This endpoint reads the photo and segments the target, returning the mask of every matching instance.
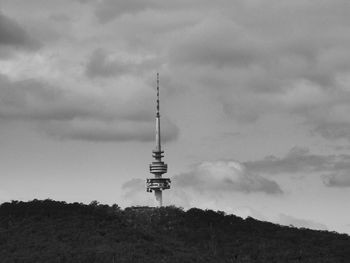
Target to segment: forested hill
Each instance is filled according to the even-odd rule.
[[[25,262],[42,263],[65,263],[70,262],[74,263],[161,262],[272,262],[280,263],[287,262],[325,262],[346,263],[350,262],[350,239],[348,235],[331,232],[292,228],[259,221],[251,218],[243,219],[235,216],[209,210],[191,209],[186,212],[176,207],[153,208],[145,207],[133,207],[122,210],[116,205],[111,206],[103,205],[93,202],[89,205],[78,203],[69,204],[50,200],[35,200],[28,202],[19,202],[3,203],[0,207],[0,263],[18,263]]]

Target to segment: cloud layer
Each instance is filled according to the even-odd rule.
[[[61,139],[68,139],[92,141],[150,141],[154,140],[154,115],[151,110],[152,99],[147,92],[131,99],[126,101],[122,101],[116,97],[108,95],[103,93],[99,95],[77,92],[51,85],[47,83],[36,80],[30,79],[19,81],[13,81],[3,75],[0,75],[0,95],[1,99],[0,110],[0,119],[14,121],[26,121],[35,122],[48,134]],[[177,127],[172,122],[165,118],[162,124],[163,128],[164,140],[169,141],[176,139],[179,131]],[[149,100],[148,103],[140,104],[136,104],[137,100],[145,97]],[[129,103],[134,103],[133,109],[129,110]]]
[[[350,155],[346,154],[330,155],[326,155],[312,154],[308,148],[293,147],[284,157],[269,156],[261,160],[245,162],[248,170],[253,172],[257,172],[265,174],[280,174],[311,173],[322,173],[325,185],[336,187],[350,187]]]
[[[69,29],[77,31],[68,33],[75,42],[70,43],[84,49],[85,73],[90,78],[115,78],[127,75],[144,78],[143,73],[162,69],[177,86],[195,90],[209,91],[213,93],[213,98],[221,104],[223,114],[241,123],[250,123],[275,114],[284,119],[293,120],[298,117],[298,125],[302,124],[310,133],[330,140],[349,139],[350,123],[348,119],[350,95],[348,74],[350,70],[350,59],[347,48],[350,43],[350,21],[347,14],[348,2],[343,0],[321,1],[316,5],[312,2],[301,0],[285,3],[278,1],[225,1],[179,1],[175,3],[168,1],[152,0],[147,2],[136,0],[125,2],[108,0],[96,1],[72,1],[94,16],[97,20],[88,17],[91,27],[83,30],[80,24],[71,19]],[[0,43],[30,48],[32,42],[23,28],[6,16],[1,14]],[[51,14],[50,17],[70,17],[66,14]],[[122,56],[108,51],[117,49]],[[133,60],[136,53],[140,60]],[[60,28],[60,35],[65,34]]]

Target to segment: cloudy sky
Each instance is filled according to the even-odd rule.
[[[164,203],[185,207],[208,208],[283,224],[350,233],[350,28],[350,3],[346,0],[301,0],[291,1],[269,0],[148,0],[0,0],[0,162],[1,166],[0,201],[39,199],[47,198],[88,203],[92,200],[123,205],[152,205],[154,197],[144,190],[144,179],[149,177],[148,168],[154,143],[155,83],[156,72],[160,72],[162,126],[165,152],[173,187],[164,193]]]

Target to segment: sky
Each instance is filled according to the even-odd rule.
[[[172,179],[172,188],[163,193],[165,205],[218,210],[280,224],[346,233],[350,233],[350,90],[350,3],[346,0],[297,0],[291,1],[269,0],[148,0],[0,0],[0,202],[15,200],[50,199],[88,203],[94,200],[109,204],[116,203],[123,207],[134,205],[154,205],[154,196],[145,191],[145,178],[153,176],[148,172],[154,146],[156,73],[160,73],[161,121],[162,137],[168,171],[166,175]]]

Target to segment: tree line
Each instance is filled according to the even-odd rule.
[[[131,207],[122,209],[117,205],[104,205],[94,201],[89,204],[61,202],[47,199],[26,202],[14,201],[0,204],[0,258],[2,263],[101,263],[132,262],[263,262],[331,262],[340,263],[350,262],[350,239],[348,235],[325,231],[320,231],[283,226],[261,221],[251,218],[243,219],[234,215],[227,215],[223,212],[193,208],[186,211],[180,208],[172,206],[159,208],[143,207]]]

